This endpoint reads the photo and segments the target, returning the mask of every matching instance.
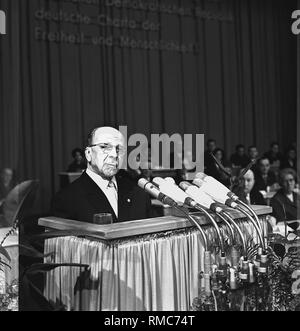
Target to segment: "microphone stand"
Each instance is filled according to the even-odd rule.
[[[225,211],[221,211],[223,212],[218,213],[218,217],[219,216],[223,217],[224,220],[226,216],[229,221],[230,219],[230,221],[238,233],[241,239],[243,248],[243,255],[245,260],[248,260],[248,258],[246,242],[245,238],[240,228],[230,215]]]
[[[287,220],[286,211],[284,206],[285,205],[281,203],[281,200],[280,202],[278,198],[279,203],[283,210],[284,215],[284,219],[283,222],[284,220],[285,230],[285,246],[286,246],[288,234],[287,233]]]
[[[256,285],[257,283],[256,290],[256,298],[263,298],[256,301],[256,310],[262,310],[263,302],[261,301],[265,301],[269,288],[267,271],[268,263],[268,257],[266,249],[264,239],[263,241],[262,235],[256,223],[249,213],[244,210],[239,204],[236,208],[239,210],[248,217],[248,218],[253,224],[258,234],[260,242],[261,242],[261,248],[258,249],[257,261],[253,261],[257,271],[256,279],[257,277]],[[243,268],[245,271],[240,274],[242,277],[247,276],[246,267],[250,272],[249,266],[249,261],[247,265],[243,260]],[[245,296],[247,299],[250,290],[246,284],[246,279],[250,279],[250,274],[249,272],[249,277],[245,278]],[[253,267],[252,270],[252,284],[254,281]]]
[[[239,203],[241,205],[251,213],[255,219],[262,233],[264,239],[266,239],[265,236],[264,229],[260,222],[260,221],[253,209],[248,205],[241,200],[239,199],[238,198],[237,203]]]
[[[258,225],[251,215],[246,211],[239,205],[235,208],[238,210],[242,213],[250,220],[254,227],[258,235],[261,246],[263,250],[263,252],[266,252],[266,248],[265,243],[262,236],[262,233],[259,226]]]
[[[256,222],[259,227],[260,231],[263,232],[263,230],[259,220],[256,214],[252,208],[247,204],[240,200],[233,192],[229,192],[227,195],[228,197],[238,204],[242,205],[245,209],[251,213],[249,214],[253,214],[253,218],[254,216]]]
[[[177,209],[177,210],[181,212],[197,227],[201,234],[203,241],[203,243],[205,251],[208,251],[208,242],[207,237],[200,224],[186,211],[176,203],[172,206]]]
[[[218,225],[210,213],[198,203],[196,203],[195,208],[202,212],[206,215],[213,225],[215,227],[221,248],[221,253],[220,264],[216,274],[215,273],[213,274],[215,280],[215,276],[218,283],[219,284],[215,284],[218,288],[218,295],[217,295],[221,304],[224,308],[227,304],[227,288],[226,284],[227,280],[227,264],[225,250],[223,237],[222,237],[219,226]],[[218,301],[215,297],[214,289],[212,290],[215,300],[216,303]]]
[[[224,257],[225,255],[225,250],[224,241],[220,231],[220,229],[213,217],[199,204],[197,203],[195,206],[195,208],[204,213],[211,222],[216,230],[217,234],[221,249],[221,257]]]
[[[172,205],[175,208],[179,211],[183,213],[197,228],[200,232],[201,236],[203,240],[204,250],[204,286],[206,295],[209,296],[211,295],[210,277],[211,275],[211,264],[212,266],[211,259],[211,253],[208,249],[208,242],[207,237],[204,231],[199,223],[186,211],[176,203]]]
[[[226,224],[229,229],[232,239],[232,243],[234,241],[235,237],[234,229],[233,228],[228,220],[223,216],[222,215],[222,214],[216,212],[217,216]]]
[[[230,305],[230,310],[236,310],[240,307],[241,301],[245,300],[247,296],[247,283],[254,283],[253,275],[251,275],[251,270],[253,274],[253,269],[250,270],[250,264],[248,260],[248,255],[245,237],[244,236],[240,228],[230,215],[225,211],[223,210],[217,214],[221,214],[223,218],[227,217],[231,222],[241,238],[243,250],[243,258],[239,264],[238,257],[238,253],[232,250],[232,254],[233,266],[230,270],[230,274],[229,285],[231,291],[229,295]]]

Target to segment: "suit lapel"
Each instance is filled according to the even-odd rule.
[[[118,193],[118,207],[119,221],[125,221],[129,219],[130,217],[131,208],[132,204],[132,192],[129,187],[128,182],[121,177],[117,177]]]
[[[88,200],[97,211],[100,207],[112,214],[115,222],[117,219],[113,209],[110,204],[106,196],[103,192],[93,180],[85,173],[82,176],[85,190],[85,194]]]

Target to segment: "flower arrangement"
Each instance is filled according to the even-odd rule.
[[[0,244],[0,311],[18,311],[18,280],[13,280],[12,284],[7,284],[5,278],[5,268],[10,268],[9,262],[10,264],[11,259],[7,251],[3,246],[4,242],[10,235],[14,234],[17,228],[17,222],[12,226],[12,227],[7,233],[4,237]]]
[[[220,274],[219,270],[213,270],[211,277],[211,294],[201,290],[199,296],[194,299],[191,309],[195,311],[300,311],[300,246],[292,243],[288,243],[290,247],[287,250],[283,244],[286,244],[285,238],[278,237],[268,244],[268,262],[266,272],[262,273],[256,268],[254,274],[254,281],[242,279],[236,278],[237,286],[233,289],[230,285],[230,274]],[[253,247],[252,252],[255,256],[259,253],[258,247]]]
[[[11,285],[7,285],[5,294],[0,294],[0,311],[18,311],[18,281],[16,280],[14,280]]]

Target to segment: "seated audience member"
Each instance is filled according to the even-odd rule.
[[[296,180],[296,172],[292,169],[288,168],[280,171],[279,176],[280,184],[282,188],[279,190],[271,200],[271,205],[273,209],[273,216],[276,218],[277,222],[283,221],[288,220],[286,221],[298,220],[297,211],[297,206],[299,206],[299,200],[300,196],[294,192],[295,188]],[[288,225],[293,228],[297,228],[299,224],[293,223]]]
[[[257,169],[257,164],[258,156],[259,154],[256,146],[252,145],[248,147],[248,163],[253,162],[251,161],[255,162],[252,167],[251,170],[253,170],[255,172]]]
[[[250,147],[249,145],[248,152],[248,157],[250,161],[255,160],[257,159],[259,154],[258,151],[257,147],[253,145],[251,145]]]
[[[207,175],[211,175],[210,172],[210,170],[215,163],[215,162],[211,155],[216,148],[216,141],[213,139],[209,139],[207,142],[207,148],[205,152],[204,153],[204,166],[205,172]]]
[[[232,167],[239,167],[244,168],[248,165],[249,161],[248,163],[249,160],[245,152],[245,146],[241,144],[240,144],[236,146],[236,150],[235,153],[231,155],[230,160]]]
[[[257,170],[255,173],[255,188],[259,191],[263,190],[264,191],[268,191],[268,187],[270,188],[276,184],[276,177],[273,171],[270,170],[270,162],[268,158],[264,157],[262,157],[262,158],[258,160]]]
[[[228,176],[222,171],[217,163],[213,160],[214,162],[207,170],[207,174],[208,174],[216,179],[222,183],[226,186],[230,186],[230,180]],[[230,174],[231,169],[230,169],[227,161],[226,160],[224,152],[221,148],[216,148],[212,153],[219,162]]]
[[[280,167],[281,159],[282,161],[282,156],[279,150],[279,144],[276,142],[272,142],[270,146],[270,150],[263,155],[268,158],[271,166],[279,168]]]
[[[15,186],[16,185],[14,177],[14,171],[10,168],[5,168],[1,171],[0,176],[0,207],[8,194]]]
[[[235,190],[235,194],[244,202],[250,205],[265,205],[266,203],[264,199],[262,194],[255,188],[255,179],[254,174],[252,170],[248,170],[241,179],[239,185]]]
[[[77,148],[75,148],[72,152],[72,156],[74,160],[69,166],[67,170],[69,172],[81,172],[86,169],[86,164],[84,160],[83,152],[81,149]]]
[[[59,217],[86,222],[93,222],[93,215],[100,213],[111,213],[114,222],[119,222],[138,219],[143,219],[150,216],[151,208],[149,195],[140,188],[131,180],[118,174],[125,152],[125,141],[122,133],[115,129],[110,127],[101,127],[93,130],[88,137],[88,144],[85,150],[85,156],[87,160],[87,169],[81,176],[67,187],[54,196],[52,211],[53,215]]]
[[[289,147],[287,150],[285,157],[282,158],[282,160],[280,168],[282,169],[291,168],[297,171],[297,158],[296,149],[293,147]]]

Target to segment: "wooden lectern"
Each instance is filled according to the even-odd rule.
[[[82,237],[62,237],[46,240],[45,245],[45,253],[55,252],[52,256],[46,258],[46,262],[59,263],[78,263],[90,265],[88,270],[68,267],[60,267],[48,273],[46,282],[45,295],[50,301],[62,303],[69,310],[84,310],[97,311],[101,310],[120,311],[185,311],[190,309],[194,298],[198,296],[199,286],[199,274],[203,269],[203,247],[199,231],[185,217],[166,216],[156,218],[104,225],[98,225],[51,217],[39,219],[39,224],[49,230],[83,230],[88,231],[88,236]],[[253,238],[257,243],[257,237],[253,226],[240,212],[229,209],[231,216],[235,219],[247,238]],[[267,227],[266,216],[273,211],[269,206],[253,206],[266,231]],[[199,213],[198,217],[211,243],[216,239],[214,230],[205,217]],[[227,225],[220,223],[221,233],[229,238]]]

